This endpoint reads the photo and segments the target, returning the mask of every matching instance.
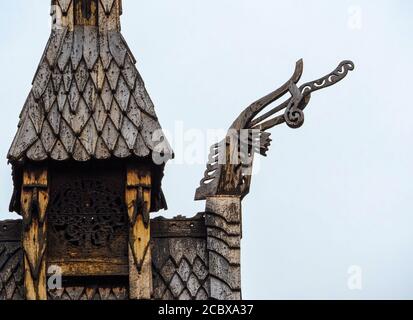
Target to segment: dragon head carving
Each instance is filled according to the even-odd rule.
[[[278,89],[253,103],[240,114],[230,127],[224,140],[212,146],[210,152],[206,171],[204,177],[201,181],[200,186],[196,191],[195,200],[204,200],[208,197],[217,196],[237,196],[244,198],[249,192],[251,182],[253,161],[256,153],[266,156],[271,143],[270,135],[267,131],[276,126],[285,123],[290,127],[295,129],[301,127],[304,122],[304,110],[310,102],[312,93],[316,91],[333,85],[345,78],[349,72],[355,69],[352,61],[344,61],[332,72],[326,76],[314,81],[308,82],[300,86],[297,85],[301,78],[303,71],[303,60],[298,60],[296,65],[294,73],[286,83]],[[285,96],[290,95],[287,100],[261,115],[268,106]]]

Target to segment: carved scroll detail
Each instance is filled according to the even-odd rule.
[[[290,99],[284,115],[284,118],[288,126],[292,128],[298,128],[302,126],[304,122],[304,113],[303,111],[310,101],[311,93],[331,86],[342,80],[347,76],[348,72],[354,70],[354,63],[346,60],[340,63],[338,67],[331,73],[317,80],[303,84],[299,88],[295,85],[291,85],[290,91],[292,98]]]
[[[299,88],[295,84],[291,84],[289,90],[292,96],[289,102],[284,115],[284,118],[287,124],[291,128],[298,128],[302,126],[304,122],[304,114],[300,107],[301,101],[302,103],[303,96]]]
[[[149,170],[138,168],[132,166],[127,169],[126,196],[126,201],[130,228],[129,235],[129,267],[130,289],[130,299],[151,299],[153,289],[152,286],[152,269],[150,239],[150,215],[151,193],[152,178]]]
[[[23,238],[25,291],[27,300],[47,300],[46,281],[46,262],[45,255],[47,243],[47,225],[46,212],[49,200],[48,175],[46,169],[34,169],[32,170],[26,170],[23,175],[23,181],[21,197],[21,202],[23,221]]]
[[[312,92],[322,89],[326,88],[335,84],[344,79],[347,75],[349,71],[353,71],[355,68],[354,62],[347,60],[341,62],[335,70],[326,76],[314,81],[303,84],[300,89],[303,95],[307,95]]]

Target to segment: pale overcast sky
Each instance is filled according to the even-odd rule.
[[[268,158],[261,160],[259,174],[254,177],[251,193],[244,202],[242,264],[244,298],[251,299],[340,299],[413,298],[413,147],[413,106],[409,96],[412,70],[413,2],[408,0],[355,0],[351,1],[305,0],[196,0],[124,0],[123,33],[138,61],[138,66],[156,106],[163,127],[172,133],[181,122],[185,129],[226,129],[245,106],[280,86],[290,75],[297,59],[304,58],[305,66],[303,81],[315,79],[331,71],[342,59],[353,59],[357,69],[344,81],[334,87],[315,94],[306,113],[306,124],[298,131],[283,127],[272,129],[274,140]],[[12,185],[6,155],[16,130],[18,115],[29,91],[31,82],[50,32],[50,0],[16,0],[3,2],[0,14],[0,103],[1,107],[0,126],[0,219],[17,218],[7,211]],[[170,210],[164,214],[170,217],[180,214],[190,216],[204,209],[204,202],[193,202],[194,192],[206,166],[171,163],[167,166],[164,187]],[[362,290],[349,290],[348,285],[348,270],[353,265],[362,269]]]

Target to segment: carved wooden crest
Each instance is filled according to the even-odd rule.
[[[243,198],[248,194],[251,182],[252,168],[255,152],[265,156],[271,144],[270,134],[266,131],[276,126],[285,123],[290,127],[295,129],[301,127],[304,122],[304,110],[310,102],[312,93],[316,91],[333,85],[345,78],[349,72],[355,69],[352,61],[344,61],[331,73],[317,80],[306,83],[300,86],[297,85],[303,73],[303,61],[299,60],[296,64],[295,70],[292,76],[283,86],[252,104],[241,113],[231,126],[224,140],[212,146],[205,174],[195,195],[195,200],[204,200],[208,197],[219,195],[237,195]],[[267,107],[288,94],[291,95],[286,101],[261,115],[260,115]]]

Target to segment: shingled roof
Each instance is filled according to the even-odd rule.
[[[141,158],[149,156],[155,151],[164,156],[173,154],[163,136],[154,108],[143,81],[135,65],[136,61],[120,31],[121,0],[101,0],[94,2],[97,7],[97,25],[79,24],[74,22],[75,0],[54,0],[52,10],[54,21],[51,35],[35,76],[31,90],[21,113],[17,133],[8,154],[8,158],[12,164],[26,159],[34,161],[54,160],[59,161],[67,160],[86,161],[93,159],[127,158],[133,156]]]

